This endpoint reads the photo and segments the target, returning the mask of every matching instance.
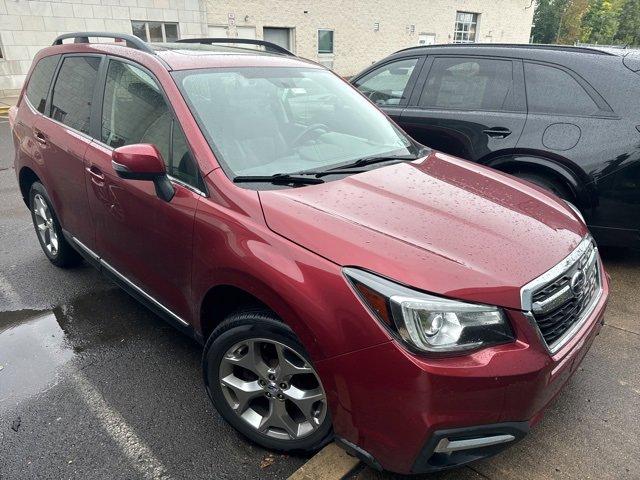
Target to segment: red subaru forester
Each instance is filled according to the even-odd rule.
[[[273,45],[257,41],[266,51],[219,44],[219,38],[169,44],[149,44],[129,35],[92,33],[66,34],[36,56],[18,105],[11,113],[17,178],[45,255],[58,267],[71,267],[83,257],[166,320],[204,344],[203,369],[206,390],[222,417],[255,443],[281,451],[314,451],[332,439],[373,466],[404,473],[438,470],[495,454],[523,437],[578,366],[602,324],[609,286],[596,247],[577,211],[551,194],[501,173],[427,149],[413,141],[371,103],[335,74]],[[115,43],[89,43],[89,37],[117,38]]]

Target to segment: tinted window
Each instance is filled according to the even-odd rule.
[[[376,104],[385,106],[398,105],[405,99],[408,92],[404,92],[417,63],[417,58],[399,60],[382,66],[368,74],[356,82],[357,88]]]
[[[152,77],[143,70],[132,65],[116,61],[110,61],[105,89],[102,119],[102,141],[113,148],[138,143],[149,143],[155,145],[160,152],[169,174],[191,185],[202,188],[197,166],[188,148],[185,136],[177,122],[174,123],[173,116],[158,85]]]
[[[141,69],[129,64],[116,61],[110,61],[107,74],[102,115],[102,142],[115,148],[125,145],[140,143],[147,143],[154,144],[161,153],[166,164],[169,160],[172,116],[159,87],[149,74]]]
[[[544,65],[531,63],[525,63],[525,73],[528,109],[530,112],[539,113],[590,115],[598,112],[599,108],[580,84],[568,73],[560,69]]]
[[[420,99],[420,106],[430,108],[498,111],[513,109],[513,79],[512,62],[508,60],[480,59],[469,58],[436,58],[433,62],[425,88]]]
[[[168,167],[168,173],[174,177],[186,183],[201,189],[203,189],[198,168],[196,163],[189,149],[186,138],[178,123],[174,121],[172,136],[171,161]]]
[[[97,81],[97,72],[101,59],[97,57],[83,57],[76,56],[64,58],[53,91],[51,117],[56,120],[74,129],[89,134],[91,105],[93,97],[94,87]]]
[[[30,77],[29,83],[27,87],[26,94],[29,101],[39,112],[44,113],[45,109],[46,99],[48,94],[49,88],[57,63],[59,59],[59,55],[42,58],[36,65]]]

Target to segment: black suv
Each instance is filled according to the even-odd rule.
[[[530,181],[552,191],[579,208],[600,245],[640,246],[640,51],[560,46],[475,44],[415,47],[399,51],[372,66],[352,79],[353,84],[419,142],[447,153],[487,165]]]

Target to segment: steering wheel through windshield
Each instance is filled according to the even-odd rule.
[[[297,135],[291,143],[291,148],[296,147],[317,136],[323,133],[327,133],[329,131],[328,127],[324,124],[317,123],[310,125],[304,129],[301,133]]]

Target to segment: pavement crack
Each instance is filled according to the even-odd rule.
[[[629,330],[624,328],[609,324],[605,323],[604,327],[605,326],[608,327],[621,331],[632,334],[638,336],[640,336],[640,333]]]

